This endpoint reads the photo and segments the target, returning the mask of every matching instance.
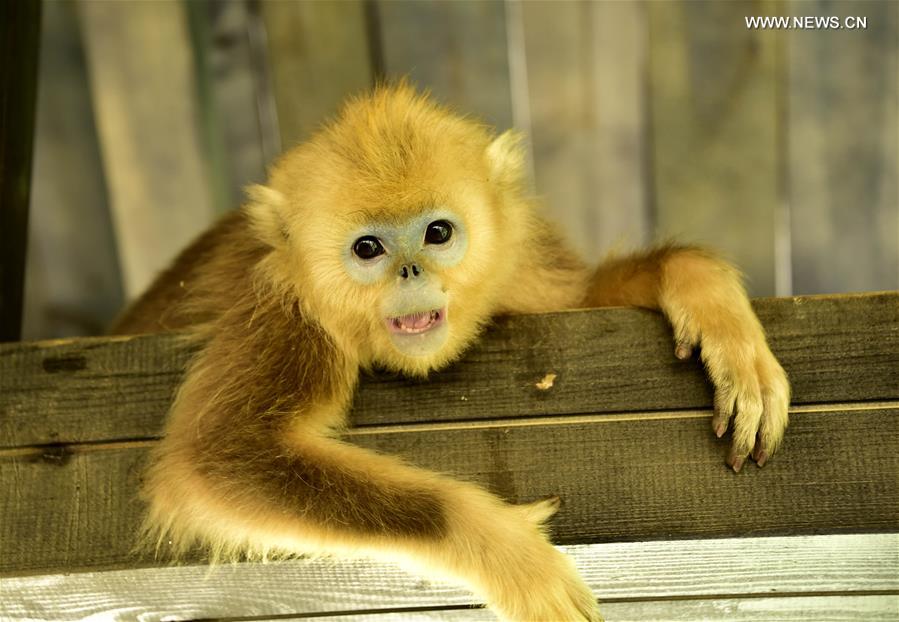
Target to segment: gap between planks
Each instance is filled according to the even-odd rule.
[[[565,416],[539,416],[523,418],[506,418],[486,420],[378,425],[367,425],[343,430],[340,436],[349,437],[402,433],[487,429],[502,429],[524,427],[617,423],[633,421],[680,420],[705,418],[710,417],[711,411],[702,409],[647,412],[631,412]],[[83,453],[133,448],[149,448],[159,442],[159,436],[135,439],[108,440],[93,442],[55,443],[7,448],[0,448],[0,459],[25,457],[45,454],[49,451],[67,453]],[[899,411],[899,401],[874,401],[864,402],[797,405],[789,409],[790,415],[801,414],[821,414],[870,411],[891,409]]]

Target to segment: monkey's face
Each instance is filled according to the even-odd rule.
[[[442,275],[448,269],[458,265],[465,256],[468,246],[468,234],[464,223],[459,215],[447,209],[430,209],[402,221],[374,223],[357,229],[349,235],[342,261],[349,276],[362,286],[382,284],[382,291],[377,307],[378,317],[392,344],[401,354],[416,357],[427,357],[440,351],[448,340],[450,322],[447,290]]]
[[[496,201],[485,184],[464,169],[449,170],[444,166],[441,171],[422,169],[420,177],[406,176],[413,192],[395,192],[381,184],[368,185],[369,192],[345,192],[350,183],[341,184],[340,198],[323,198],[318,209],[304,213],[290,232],[291,244],[305,284],[305,296],[316,319],[334,335],[346,337],[363,359],[401,372],[419,374],[452,360],[472,339],[489,314],[496,278],[502,276],[502,235],[498,233]]]

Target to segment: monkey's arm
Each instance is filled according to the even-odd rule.
[[[409,466],[400,460],[352,446],[335,438],[353,391],[358,369],[351,353],[341,352],[319,326],[277,296],[245,296],[205,330],[210,338],[187,373],[172,410],[166,434],[154,456],[143,493],[151,506],[145,529],[151,542],[171,542],[177,552],[199,543],[224,556],[246,553],[259,556],[302,553],[352,554],[404,559],[466,583],[508,620],[599,620],[595,600],[568,559],[549,544],[540,525],[557,507],[554,501],[513,507],[476,486]]]
[[[658,310],[666,315],[674,328],[676,357],[683,359],[690,357],[694,348],[699,347],[702,359],[715,388],[713,428],[717,436],[722,436],[733,418],[733,443],[727,462],[738,472],[749,453],[761,467],[778,447],[788,422],[789,386],[785,372],[769,349],[763,330],[751,307],[737,270],[708,251],[692,247],[668,245],[645,252],[609,259],[597,268],[587,290],[585,306],[628,305]]]

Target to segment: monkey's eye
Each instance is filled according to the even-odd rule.
[[[449,222],[444,220],[439,220],[431,223],[428,226],[425,233],[425,242],[429,244],[443,244],[449,241],[452,236],[453,228]]]
[[[384,253],[385,251],[380,241],[376,238],[372,236],[364,236],[355,241],[353,247],[353,251],[355,255],[364,260],[370,260]]]

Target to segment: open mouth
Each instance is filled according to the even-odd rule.
[[[446,313],[444,308],[414,313],[396,317],[391,317],[386,320],[389,329],[392,333],[403,335],[420,334],[428,331],[442,323]]]

